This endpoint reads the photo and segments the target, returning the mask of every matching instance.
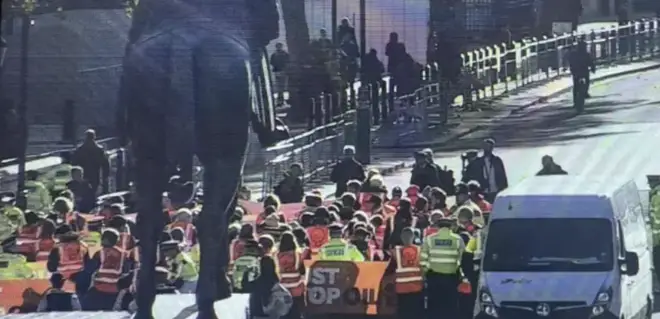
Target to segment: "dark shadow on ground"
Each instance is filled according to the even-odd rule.
[[[495,138],[498,148],[547,146],[551,144],[564,143],[577,140],[601,137],[610,135],[635,133],[631,131],[606,132],[582,132],[587,129],[594,129],[606,125],[620,124],[621,120],[607,115],[613,112],[629,110],[660,102],[638,99],[606,99],[602,98],[588,99],[588,104],[584,112],[578,116],[572,105],[572,101],[564,99],[551,101],[553,105],[549,105],[533,110],[518,113],[494,123],[489,129],[480,131],[466,136],[456,143],[450,143],[446,146],[437,148],[437,152],[449,152],[470,149],[479,149],[484,138]],[[649,119],[640,119],[644,122]],[[656,121],[660,122],[660,117]]]

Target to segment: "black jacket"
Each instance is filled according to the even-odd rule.
[[[422,191],[426,186],[437,187],[441,187],[441,180],[440,178],[441,174],[439,166],[429,163],[429,164],[422,166],[415,164],[412,169],[410,183],[412,185],[417,185]]]
[[[484,172],[485,160],[484,156],[479,157],[469,164],[466,170],[466,178],[464,180],[474,180],[480,183],[482,189],[487,190],[489,183]],[[508,181],[504,164],[501,158],[495,155],[491,155],[491,164],[495,177],[495,182],[499,192],[508,187]]]
[[[366,177],[364,169],[362,165],[356,159],[352,158],[348,158],[341,161],[334,167],[331,173],[330,180],[336,184],[336,190],[335,195],[338,199],[346,190],[346,183],[350,180],[354,179],[363,182]]]
[[[568,175],[568,173],[567,172],[563,170],[561,166],[555,164],[555,165],[543,167],[536,175],[538,176],[553,175]]]
[[[293,203],[298,203],[303,201],[304,195],[304,190],[302,181],[300,178],[296,178],[292,181],[288,180],[290,177],[285,177],[274,189],[274,193],[278,196],[282,204]]]

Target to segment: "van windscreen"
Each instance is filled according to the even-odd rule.
[[[537,272],[554,272],[569,271],[573,272],[610,271],[614,267],[613,226],[608,219],[580,218],[571,219],[559,218],[541,218],[539,219],[507,219],[495,220],[488,226],[486,247],[483,256],[483,271],[500,272],[518,272],[522,271]]]

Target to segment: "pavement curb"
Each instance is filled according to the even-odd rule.
[[[660,63],[657,64],[635,69],[628,70],[614,73],[591,79],[592,83],[596,83],[614,78],[630,75],[630,74],[641,73],[654,70],[656,69],[660,69]],[[507,116],[511,115],[516,114],[526,109],[539,104],[546,103],[548,99],[554,98],[558,96],[566,93],[571,91],[573,87],[572,85],[567,87],[559,90],[547,95],[539,97],[539,98],[532,102],[519,107],[509,112]]]
[[[414,145],[394,146],[384,146],[378,145],[372,147],[375,149],[387,150],[388,149],[416,149],[429,148],[433,149],[443,146],[448,143],[453,142],[468,135],[487,128],[487,125],[476,125],[476,126],[468,128],[447,136],[447,138],[441,141],[422,143],[415,143]],[[515,109],[493,118],[494,121],[502,119],[521,112],[531,107],[545,103],[550,99],[561,95],[571,91],[573,87],[571,84],[570,86],[558,90],[552,93],[542,96],[531,102],[521,106]],[[592,83],[598,82],[637,73],[647,72],[653,70],[660,69],[660,62],[658,64],[609,74],[596,78],[592,78]],[[638,61],[641,62],[646,62],[652,59],[648,59],[645,61]],[[561,79],[562,77],[557,78]],[[497,100],[498,98],[493,99]]]

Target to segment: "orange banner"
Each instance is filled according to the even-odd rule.
[[[397,299],[395,289],[394,274],[386,274],[388,262],[355,262],[333,261],[305,261],[308,269],[307,276],[306,313],[313,314],[357,314],[380,315],[396,315]]]

